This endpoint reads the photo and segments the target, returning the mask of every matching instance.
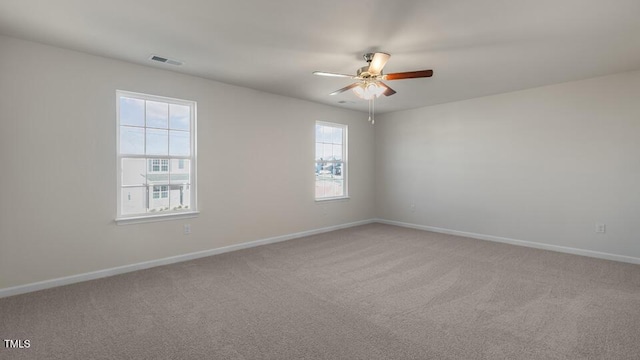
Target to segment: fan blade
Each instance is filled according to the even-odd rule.
[[[384,53],[375,53],[371,62],[368,69],[368,73],[373,75],[377,75],[381,73],[383,68],[390,57],[390,54]]]
[[[391,88],[387,85],[381,82],[378,82],[378,85],[385,88],[385,91],[382,93],[386,96],[390,96],[396,93],[396,91]]]
[[[386,74],[384,78],[386,79],[384,80],[394,80],[407,79],[416,78],[431,77],[433,74],[433,70],[422,70],[420,71],[415,71],[398,73]]]
[[[356,83],[354,83],[335,91],[329,94],[332,95],[336,95],[349,90],[353,88],[358,86],[360,84]]]
[[[350,78],[354,78],[354,76],[345,74],[334,73],[318,71],[314,71],[313,74],[315,75],[331,77],[340,77],[344,78],[345,77]]]

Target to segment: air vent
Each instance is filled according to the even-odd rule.
[[[152,55],[149,59],[153,61],[179,66],[183,64],[183,62],[178,60],[172,59],[167,58],[155,55]]]
[[[164,62],[162,63],[167,62],[168,59],[160,57],[159,56],[153,55],[150,59],[154,61],[162,62]]]

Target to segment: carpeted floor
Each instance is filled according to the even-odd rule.
[[[0,349],[0,359],[636,359],[640,358],[640,266],[494,243],[379,224],[372,224],[314,236],[23,295],[0,299],[0,336],[4,339],[31,339],[30,349]]]

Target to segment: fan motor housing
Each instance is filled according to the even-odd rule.
[[[375,53],[367,53],[363,55],[364,60],[369,63],[373,60],[373,58],[375,55]]]
[[[357,70],[357,77],[364,79],[375,79],[379,77],[382,77],[382,72],[379,74],[375,75],[368,73],[369,65],[362,67],[361,68]]]

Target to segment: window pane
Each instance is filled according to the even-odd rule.
[[[170,104],[169,108],[170,118],[170,129],[189,131],[190,117],[190,107],[181,105]]]
[[[147,159],[147,174],[146,178],[149,185],[156,185],[167,184],[169,181],[169,159]]]
[[[150,129],[146,129],[146,153],[150,155],[168,155],[168,130]]]
[[[334,128],[332,139],[332,143],[337,144],[342,144],[343,130],[344,129],[338,128]]]
[[[149,207],[148,212],[160,212],[169,210],[168,186],[157,185],[152,187],[152,195],[149,200]]]
[[[329,126],[325,126],[323,130],[323,138],[324,136],[323,142],[330,143],[331,143],[332,139],[332,136],[334,127]]]
[[[124,155],[135,154],[144,154],[144,128],[140,128],[125,126],[120,126],[120,153]]]
[[[316,161],[319,161],[321,158],[324,159],[323,154],[323,149],[322,144],[318,143],[316,143],[315,158]]]
[[[322,174],[323,166],[324,166],[324,162],[316,162],[315,165],[315,170],[316,176]]]
[[[124,215],[144,213],[146,210],[146,187],[129,187],[121,189],[121,213]]]
[[[167,129],[168,125],[168,104],[166,103],[151,101],[146,101],[146,127],[160,128]]]
[[[326,160],[333,160],[332,155],[333,157],[333,149],[331,144],[323,144],[323,159]]]
[[[332,145],[332,151],[333,157],[337,160],[342,160],[342,145]]]
[[[190,184],[190,161],[183,159],[172,159],[171,162],[170,182],[172,185],[181,184]],[[182,167],[179,166],[182,162]]]
[[[323,138],[323,129],[324,127],[320,125],[317,125],[316,128],[316,142],[322,142]]]
[[[335,197],[344,196],[343,187],[343,180],[329,179],[324,179],[316,181],[316,197],[320,198]]]
[[[122,186],[131,185],[146,185],[146,163],[145,159],[134,159],[122,158]]]
[[[344,163],[324,163],[316,162],[316,198],[321,198],[343,196],[344,194],[344,186],[343,173]]]
[[[342,163],[335,163],[331,162],[333,163],[328,163],[324,166],[323,167],[324,172],[327,176],[327,178],[331,178],[332,179],[337,177],[341,177],[342,171]]]
[[[326,142],[331,143],[333,143],[333,139],[336,128],[334,127],[327,127],[327,138]]]
[[[142,100],[124,97],[120,97],[120,125],[144,126],[144,100]]]
[[[343,185],[344,181],[342,180],[335,180],[331,182],[333,193],[332,191],[332,196],[337,196],[335,197],[341,196],[344,194],[343,189]]]
[[[170,209],[173,210],[181,210],[188,209],[190,204],[190,193],[189,188],[191,187],[187,184],[183,185],[170,185],[169,197]]]
[[[190,156],[190,139],[189,132],[181,131],[176,131],[170,130],[170,155],[177,156]]]
[[[334,178],[341,179],[343,178],[343,175],[344,163],[342,162],[338,163],[335,163],[335,166],[333,172]]]

